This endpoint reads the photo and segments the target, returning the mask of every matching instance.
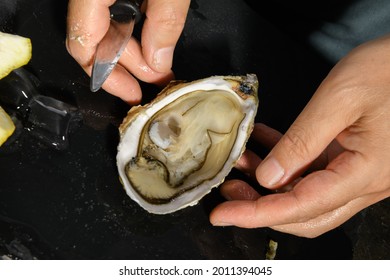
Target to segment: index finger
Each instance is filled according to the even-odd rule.
[[[264,196],[255,201],[243,200],[230,201],[222,203],[215,208],[210,216],[211,223],[215,225],[234,225],[247,228],[264,227],[268,227],[293,223],[305,222],[330,211],[341,207],[358,196],[354,191],[359,189],[356,184],[368,185],[370,176],[366,174],[367,170],[362,170],[358,167],[364,159],[352,152],[347,151],[340,157],[335,160],[330,167],[325,170],[315,172],[307,176],[300,181],[291,192],[273,194]]]
[[[68,51],[83,68],[92,64],[92,60],[98,43],[103,37],[109,28],[110,20],[110,15],[109,8],[116,0],[69,0],[68,4],[67,23],[67,34],[66,43]]]

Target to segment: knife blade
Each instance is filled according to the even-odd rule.
[[[135,23],[139,21],[141,17],[141,12],[140,10],[143,0],[117,0],[113,5],[109,7],[110,11],[110,23],[109,28],[105,35],[98,45],[95,53],[91,77],[90,88],[93,93],[99,90],[114,68],[132,35]]]

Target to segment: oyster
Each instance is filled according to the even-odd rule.
[[[195,204],[215,187],[222,183],[244,150],[246,143],[253,128],[254,119],[257,112],[258,102],[257,94],[258,82],[256,75],[249,74],[245,76],[215,76],[187,83],[178,81],[171,82],[152,102],[143,106],[135,106],[131,108],[119,128],[120,136],[120,141],[118,146],[117,163],[120,179],[128,195],[142,207],[149,212],[157,214],[167,214],[188,206]]]

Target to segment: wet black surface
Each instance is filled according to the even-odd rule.
[[[390,259],[389,200],[377,204],[361,212],[343,226],[314,239],[300,238],[266,229],[215,228],[208,222],[209,212],[222,200],[216,188],[197,205],[172,214],[160,216],[147,213],[127,197],[118,179],[115,160],[118,137],[117,127],[129,108],[127,104],[103,91],[94,94],[89,91],[89,79],[65,49],[66,0],[5,0],[0,13],[1,30],[32,38],[33,58],[25,68],[41,82],[36,86],[39,93],[76,107],[82,116],[82,123],[69,133],[69,145],[63,149],[55,149],[24,128],[21,121],[13,138],[0,148],[0,258],[29,259],[264,259],[268,241],[272,239],[279,243],[276,259]],[[329,68],[328,65],[263,19],[243,1],[193,0],[185,30],[175,52],[174,69],[177,79],[191,80],[216,75],[256,73],[260,81],[260,108],[257,119],[284,132],[303,107]],[[143,104],[152,98],[160,90],[155,86],[142,84],[144,95]],[[230,177],[242,176],[234,170]]]

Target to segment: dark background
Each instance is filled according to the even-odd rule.
[[[208,219],[209,212],[222,200],[217,188],[201,200],[199,204],[168,215],[149,215],[126,195],[118,179],[115,160],[119,125],[129,108],[127,104],[103,91],[92,93],[89,89],[89,78],[65,50],[67,0],[5,0],[0,3],[0,30],[32,38],[33,58],[24,69],[36,77],[38,94],[51,97],[76,107],[83,120],[74,128],[65,134],[69,141],[67,146],[58,150],[29,131],[21,120],[14,136],[0,148],[0,258],[25,259],[264,259],[269,239],[279,242],[276,259],[390,259],[389,199],[360,212],[344,225],[315,239],[300,238],[266,229],[244,229],[233,227],[212,227]],[[306,24],[307,29],[316,27],[315,19],[289,13],[290,7],[276,9],[275,5],[255,6],[254,1],[232,0],[193,0],[186,25],[176,49],[173,67],[177,80],[191,80],[217,75],[256,73],[260,83],[259,95],[260,103],[257,120],[283,131],[292,123],[331,67],[305,44],[302,36],[295,36],[292,27],[310,21],[311,25]],[[149,102],[160,90],[156,86],[141,83],[144,94],[142,103]],[[249,146],[263,155],[267,152],[249,142]],[[242,177],[236,170],[228,177]],[[140,26],[134,32],[139,36]]]

